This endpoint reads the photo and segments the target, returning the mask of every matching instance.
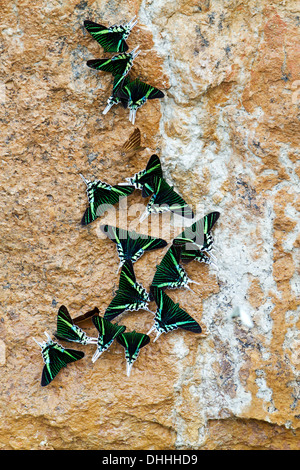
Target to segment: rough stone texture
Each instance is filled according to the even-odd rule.
[[[1,403],[0,449],[300,449],[299,332],[299,109],[300,99],[299,6],[295,1],[126,0],[47,1],[21,0],[1,4],[1,207],[1,312],[0,333]],[[141,350],[130,377],[126,378],[124,352],[117,343],[92,365],[93,347],[76,346],[87,353],[84,359],[62,371],[48,387],[39,386],[43,361],[33,337],[44,341],[44,331],[55,331],[58,306],[65,303],[73,317],[96,306],[103,313],[119,283],[115,269],[118,262],[115,246],[99,235],[99,221],[83,229],[79,223],[87,204],[85,187],[78,173],[115,184],[143,168],[153,152],[160,154],[167,179],[201,215],[215,209],[222,213],[214,231],[220,272],[195,263],[188,266],[188,275],[202,284],[194,286],[195,294],[177,290],[170,293],[204,328],[201,336],[176,330]],[[143,52],[137,59],[132,73],[165,91],[165,99],[149,102],[138,112],[136,124],[141,130],[144,150],[129,158],[119,150],[134,128],[128,121],[128,112],[116,106],[105,116],[101,115],[111,90],[111,76],[88,69],[86,59],[104,56],[101,48],[82,27],[85,19],[112,24],[137,14],[138,23],[127,40],[131,49],[138,44]],[[163,255],[163,250],[147,254],[134,265],[138,280],[149,288],[155,267]],[[145,202],[137,191],[116,210],[120,224],[127,205],[131,227],[148,232],[147,220],[140,228],[135,219]],[[129,329],[147,332],[153,322],[150,312],[124,314],[122,321]],[[254,325],[251,329],[229,315],[238,305],[251,315]],[[166,218],[160,226],[157,218],[152,227],[171,240]],[[88,323],[85,331],[94,335],[95,329]]]

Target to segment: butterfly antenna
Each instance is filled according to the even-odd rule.
[[[132,59],[134,59],[141,51],[142,50],[138,50],[140,46],[139,45],[131,51]]]
[[[88,181],[81,173],[80,176],[87,186],[88,182]]]
[[[33,337],[32,339],[42,348],[43,346],[44,345],[40,342],[36,340],[37,339]]]
[[[50,336],[45,330],[44,334],[46,335],[47,339],[47,341],[52,341]]]
[[[129,27],[130,30],[137,24],[138,20],[135,20],[136,16],[136,14],[127,24],[126,26]]]
[[[214,267],[217,271],[219,271],[219,267],[213,262],[212,263],[211,261],[210,266]]]
[[[195,291],[188,286],[185,287],[185,288],[195,294],[198,295]]]
[[[190,279],[188,279],[188,281],[197,285],[201,285],[202,284],[198,282]]]
[[[154,315],[156,315],[156,312],[151,311],[149,308],[145,308],[143,309],[149,312]]]
[[[212,259],[216,261],[217,259],[217,258],[214,254],[210,252],[210,254],[209,254]]]

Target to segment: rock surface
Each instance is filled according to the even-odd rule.
[[[292,1],[217,1],[107,0],[21,1],[2,4],[1,25],[0,103],[1,123],[1,237],[1,307],[0,342],[1,402],[0,449],[300,449],[299,328],[299,126],[300,106],[299,5]],[[117,208],[86,228],[79,224],[87,203],[85,185],[78,174],[115,184],[143,169],[154,151],[161,157],[167,181],[202,215],[215,209],[222,213],[214,231],[219,271],[193,262],[187,268],[188,276],[201,283],[193,286],[195,293],[175,290],[169,294],[204,327],[202,335],[176,330],[142,349],[128,379],[126,375],[124,351],[116,342],[93,364],[94,346],[74,346],[87,354],[81,361],[64,369],[48,387],[41,387],[42,356],[33,338],[44,340],[44,331],[55,332],[58,307],[64,303],[74,317],[96,306],[102,315],[118,286],[116,246],[101,236],[99,225],[115,218],[121,226],[129,220],[130,227],[147,234],[151,228],[169,241],[181,228],[170,226],[167,216],[138,224],[137,217],[146,202],[137,191]],[[142,53],[137,57],[132,74],[165,91],[165,99],[150,101],[138,111],[135,127],[128,120],[128,111],[116,106],[105,117],[102,113],[111,90],[111,76],[88,68],[85,61],[104,56],[102,49],[85,30],[82,23],[87,18],[107,25],[130,19],[137,14],[138,23],[127,40],[131,50],[139,43]],[[138,281],[148,288],[165,249],[145,254],[134,266]],[[147,333],[152,323],[152,313],[143,311],[124,314],[122,321],[128,328]],[[131,156],[122,154],[121,147],[136,126],[141,130],[143,150]],[[251,316],[253,328],[230,316],[236,307]],[[95,328],[87,322],[86,331],[95,336]]]

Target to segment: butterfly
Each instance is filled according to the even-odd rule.
[[[188,285],[189,282],[194,283],[200,285],[199,283],[190,279],[184,269],[180,264],[180,248],[171,245],[162,259],[159,265],[156,266],[156,271],[153,278],[150,290],[150,297],[152,300],[152,288],[156,287],[164,289],[168,288],[170,289],[181,288],[185,288],[191,290]]]
[[[162,333],[167,333],[175,329],[180,328],[197,333],[201,333],[202,329],[198,323],[184,310],[180,308],[178,303],[174,303],[172,299],[160,288],[154,287],[152,290],[152,294],[157,305],[157,310],[155,314],[155,322],[154,324],[147,334],[149,335],[153,330],[156,330],[157,334],[154,343]]]
[[[95,326],[98,331],[97,349],[92,358],[93,364],[105,350],[107,350],[117,336],[125,331],[126,327],[122,325],[120,326],[112,323],[104,318],[97,316],[93,316],[92,320]]]
[[[89,337],[79,326],[74,323],[69,313],[67,308],[63,305],[58,309],[57,320],[57,329],[54,335],[57,339],[80,343],[84,345],[89,344],[93,344],[97,342],[97,339]]]
[[[150,337],[145,334],[136,332],[134,329],[132,332],[121,333],[117,338],[117,342],[121,344],[125,348],[126,368],[127,376],[130,377],[131,369],[133,364],[137,358],[141,348],[147,345],[150,341]]]
[[[93,307],[95,308],[83,314],[73,318],[73,322],[76,326],[77,325],[89,319],[94,316],[99,314],[99,310],[97,307]]]
[[[104,212],[114,205],[119,202],[120,199],[129,195],[134,191],[135,186],[119,185],[112,186],[99,180],[91,181],[86,179],[80,174],[87,187],[87,193],[89,205],[84,214],[81,221],[81,225],[87,225],[94,221],[98,217],[104,214]]]
[[[118,76],[118,79],[114,81],[114,87],[116,88],[121,83],[123,79],[129,72],[132,67],[134,60],[141,51],[137,49],[140,47],[138,46],[130,52],[125,52],[115,55],[111,58],[93,59],[87,61],[87,66],[94,69],[111,73],[114,77]],[[119,98],[125,102],[129,100],[125,97],[119,96]],[[117,92],[121,92],[122,88]]]
[[[130,80],[128,76],[124,77],[121,75],[116,75],[114,78],[113,86],[113,90],[107,101],[107,104],[105,108],[102,113],[105,115],[111,108],[111,107],[120,103],[125,108],[127,108],[127,100],[118,97],[117,95],[117,91],[121,88]]]
[[[117,93],[119,97],[127,101],[129,110],[130,108],[129,121],[134,125],[137,109],[146,103],[147,100],[151,99],[162,98],[164,97],[164,93],[158,89],[148,84],[143,82],[137,78],[130,82],[120,89]]]
[[[126,24],[122,25],[121,24],[108,27],[101,25],[89,20],[84,20],[84,25],[87,30],[98,43],[103,47],[105,52],[125,52],[129,49],[126,41],[133,27],[136,25],[137,21],[134,16],[134,18]]]
[[[104,234],[117,245],[117,250],[120,260],[119,269],[128,259],[134,263],[142,256],[144,252],[165,247],[167,243],[164,239],[158,238],[136,233],[135,231],[127,231],[127,230],[109,225],[101,225],[100,228]]]
[[[161,164],[159,157],[154,153],[150,158],[145,169],[137,173],[132,177],[126,177],[127,182],[123,184],[133,185],[137,189],[142,190],[142,197],[147,197],[151,195],[154,191],[153,180],[154,177],[161,178],[163,176]]]
[[[142,309],[150,311],[147,305],[150,300],[149,295],[143,286],[139,283],[136,280],[132,262],[127,260],[123,265],[120,275],[119,286],[115,296],[105,311],[104,318],[111,320],[125,311],[132,311]]]
[[[175,192],[173,188],[161,177],[154,176],[151,180],[149,186],[152,187],[154,192],[149,201],[145,211],[140,218],[140,222],[141,222],[152,213],[157,214],[171,211],[172,212],[186,218],[193,218],[194,216],[193,210],[190,207],[179,194]]]
[[[52,381],[62,368],[68,365],[69,363],[74,362],[84,357],[84,352],[71,349],[64,348],[59,344],[53,341],[46,331],[45,334],[47,338],[47,341],[42,342],[38,342],[35,338],[33,338],[36,342],[42,349],[41,353],[45,364],[42,372],[41,385],[46,386]]]
[[[211,234],[211,230],[221,214],[218,212],[211,212],[203,217],[203,218],[194,223],[189,227],[188,227],[179,235],[173,240],[173,245],[182,247],[184,250],[195,249],[199,249],[203,251],[209,252],[212,248],[213,242],[213,238]]]
[[[122,149],[122,153],[126,154],[130,154],[134,153],[139,152],[145,149],[146,148],[141,146],[141,133],[139,128],[135,128],[133,132],[125,142],[122,146],[121,151]]]

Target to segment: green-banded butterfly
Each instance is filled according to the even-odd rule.
[[[117,341],[125,348],[126,368],[127,376],[129,377],[133,363],[135,362],[139,354],[141,348],[147,345],[150,341],[150,337],[145,334],[136,332],[134,329],[132,332],[121,333],[117,338]]]
[[[179,235],[173,240],[173,245],[179,246],[186,251],[187,250],[199,249],[203,251],[209,252],[212,248],[213,242],[213,238],[211,232],[214,225],[218,219],[221,213],[215,211],[210,213],[206,215],[202,218],[188,227]]]
[[[112,186],[99,180],[91,181],[86,179],[80,174],[87,187],[87,193],[89,205],[84,214],[81,221],[81,225],[87,225],[94,221],[94,220],[102,215],[113,205],[117,204],[121,198],[128,196],[135,190],[134,186],[121,185],[116,185]]]
[[[132,29],[138,21],[134,18],[126,24],[118,24],[107,27],[94,22],[89,20],[84,20],[84,25],[87,30],[91,35],[103,48],[105,52],[125,52],[129,49],[126,41]]]
[[[149,295],[144,287],[139,283],[136,280],[132,262],[127,260],[123,265],[120,275],[119,286],[115,296],[105,311],[104,318],[111,320],[125,311],[136,311],[140,309],[149,311],[148,304],[150,300]]]
[[[137,78],[130,82],[120,89],[117,93],[119,97],[127,101],[130,112],[129,116],[129,120],[133,125],[135,122],[136,112],[141,106],[145,104],[147,100],[153,99],[164,98],[164,93],[160,90],[148,84],[143,82]]]
[[[157,310],[155,314],[155,322],[151,329],[149,330],[148,335],[154,330],[156,330],[157,334],[154,343],[162,333],[167,333],[175,329],[180,328],[197,333],[201,333],[202,329],[200,326],[186,311],[179,307],[179,304],[174,302],[162,289],[153,286],[152,291],[153,297],[157,305]]]
[[[194,216],[193,210],[190,207],[185,201],[163,178],[155,176],[151,180],[150,184],[153,188],[153,194],[150,199],[147,206],[145,211],[140,218],[140,223],[148,216],[153,213],[156,214],[167,212],[172,212],[185,218],[193,218]]]
[[[41,383],[42,386],[46,386],[52,381],[62,368],[67,366],[68,364],[76,361],[84,357],[84,352],[71,349],[64,348],[56,342],[53,341],[46,331],[45,334],[47,338],[47,341],[39,342],[34,338],[33,338],[36,343],[41,347],[41,351],[44,363],[42,374]]]
[[[117,250],[120,260],[119,268],[128,260],[134,263],[142,256],[144,252],[165,247],[167,243],[164,239],[158,238],[136,233],[134,230],[130,231],[109,225],[101,225],[100,228],[107,237],[117,245]]]
[[[67,308],[63,305],[58,309],[57,320],[57,329],[53,336],[60,340],[64,340],[72,342],[76,342],[84,345],[89,344],[94,344],[97,342],[97,338],[93,338],[88,336],[79,326],[74,323],[69,313]]]
[[[157,287],[163,289],[170,288],[168,289],[185,288],[192,291],[188,285],[191,282],[199,285],[199,283],[190,279],[184,269],[180,263],[180,248],[173,245],[167,250],[159,265],[156,266],[156,270],[151,284],[150,297],[152,300],[152,288]]]
[[[93,316],[92,320],[97,330],[98,330],[97,349],[92,358],[92,362],[95,362],[103,352],[107,350],[117,336],[122,333],[126,330],[126,326],[114,324],[102,317],[98,316]]]

